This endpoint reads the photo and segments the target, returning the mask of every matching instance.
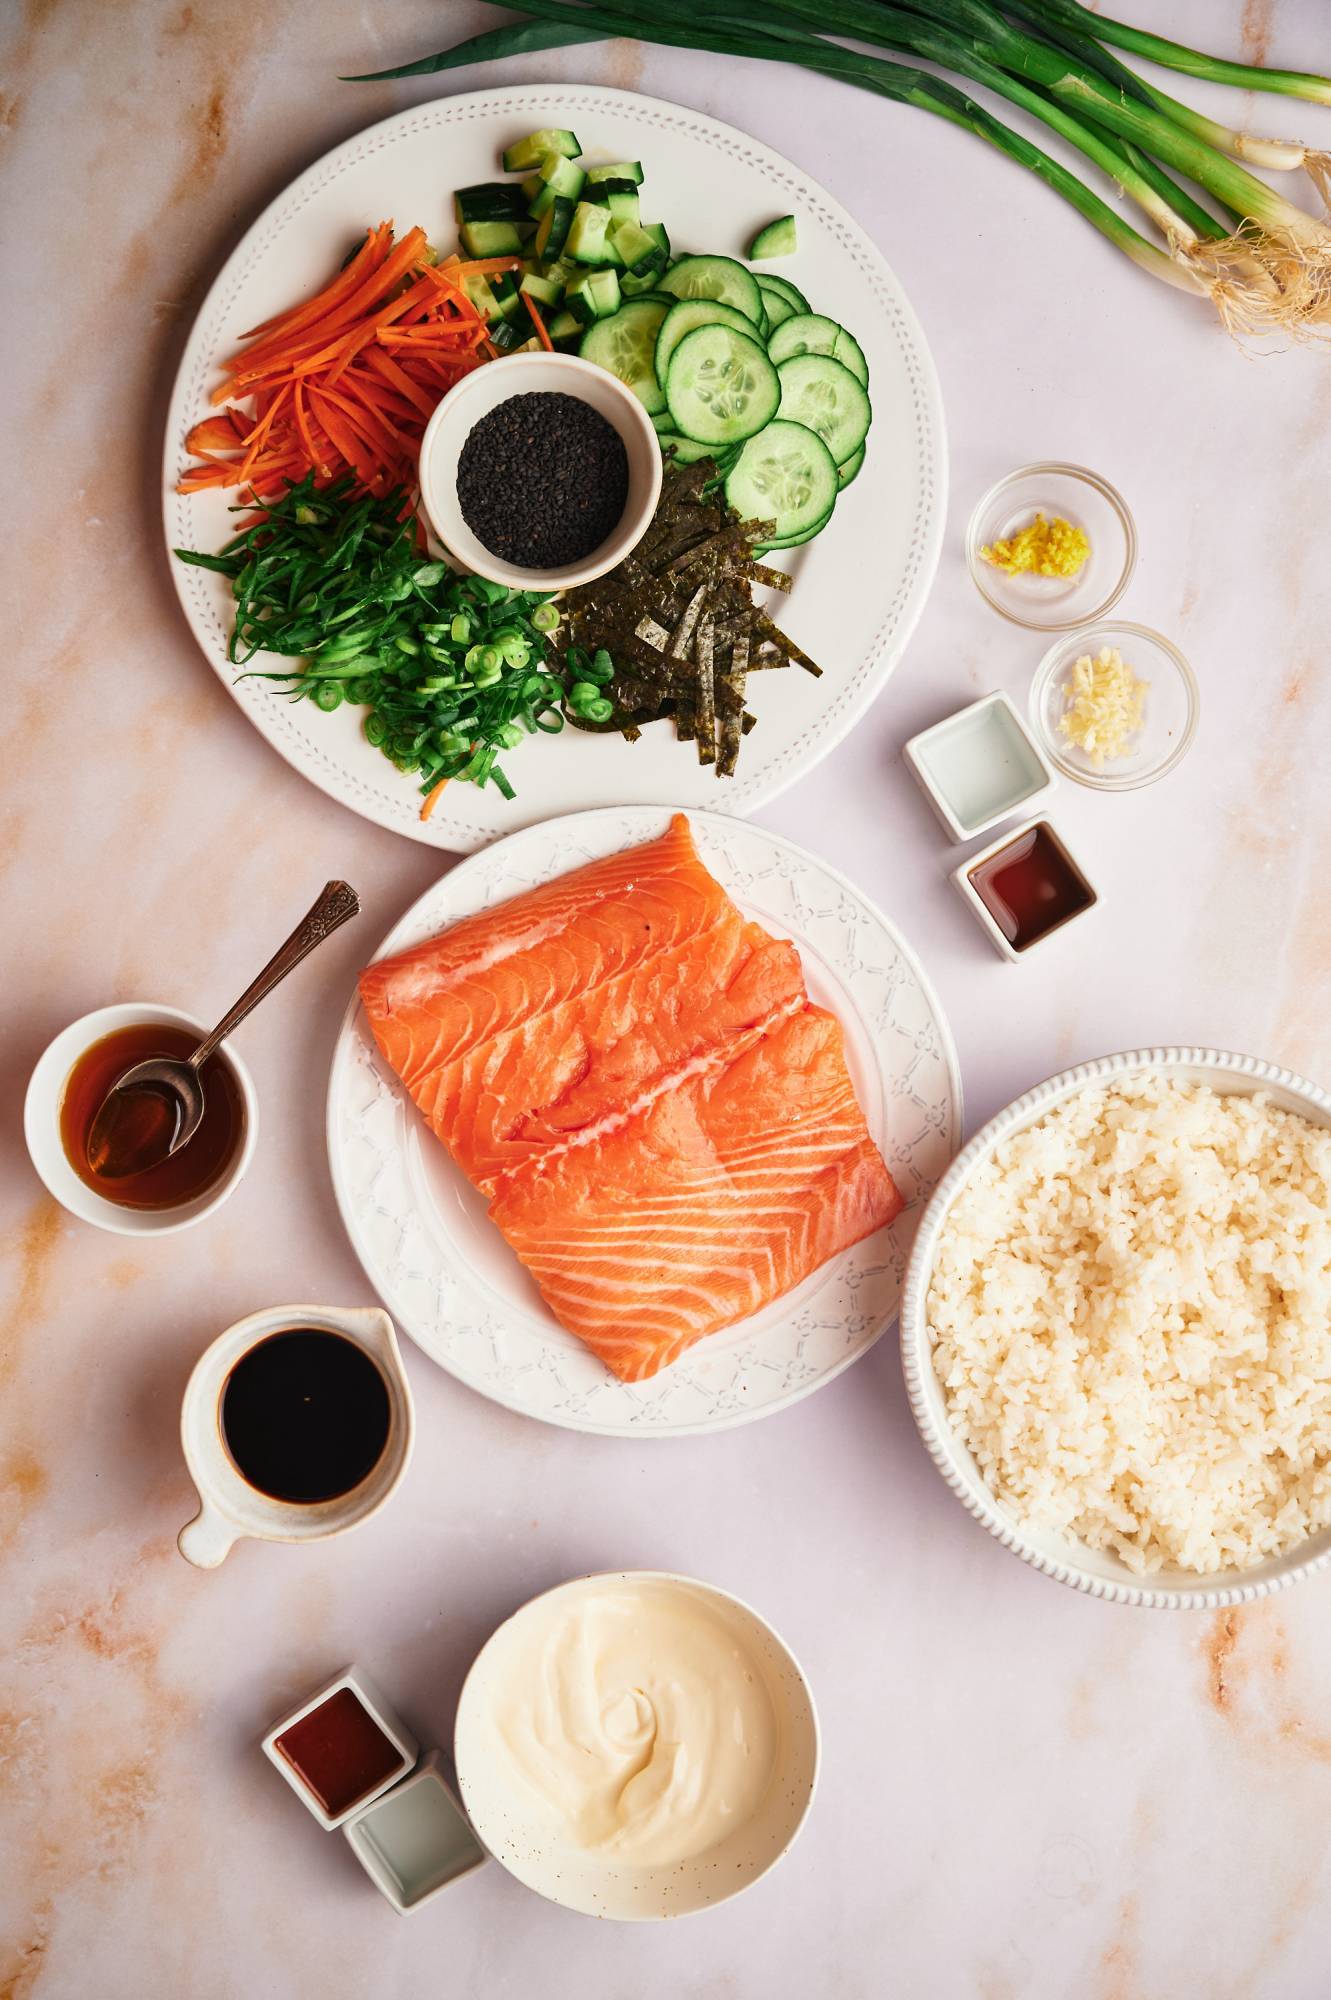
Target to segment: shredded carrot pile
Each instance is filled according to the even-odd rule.
[[[211,399],[227,408],[202,420],[189,434],[188,449],[197,460],[179,480],[180,492],[244,485],[257,500],[273,497],[312,470],[320,486],[351,473],[359,489],[377,496],[414,483],[417,449],[427,421],[442,396],[466,373],[495,356],[484,319],[463,288],[467,276],[521,268],[517,258],[435,262],[423,229],[413,228],[397,244],[389,222],[368,231],[354,257],[315,297],[269,320],[245,336],[246,345],[225,364],[225,378]]]

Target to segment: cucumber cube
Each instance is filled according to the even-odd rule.
[[[579,158],[581,151],[580,143],[571,131],[556,129],[543,129],[517,142],[505,150],[502,156],[504,171],[522,173],[538,168],[545,156],[553,153],[572,159]]]

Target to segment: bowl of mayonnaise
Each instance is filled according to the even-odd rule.
[[[725,1901],[758,1880],[790,1849],[812,1804],[819,1762],[819,1730],[812,1694],[799,1664],[781,1638],[745,1603],[714,1586],[669,1573],[638,1571],[587,1576],[561,1585],[525,1604],[492,1635],[469,1671],[457,1712],[455,1760],[461,1795],[475,1831],[488,1850],[527,1887],[568,1908],[605,1919],[646,1920],[684,1915]]]

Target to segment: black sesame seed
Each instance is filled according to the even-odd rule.
[[[551,570],[578,563],[607,539],[622,517],[628,493],[628,460],[624,445],[613,425],[580,398],[562,393],[531,393],[512,396],[480,419],[468,434],[457,460],[457,496],[465,523],[491,553],[521,568]]]

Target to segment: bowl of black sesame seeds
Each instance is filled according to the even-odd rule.
[[[422,507],[439,542],[460,567],[512,589],[554,591],[578,586],[606,573],[628,557],[652,519],[660,494],[662,462],[653,422],[637,397],[617,376],[581,358],[557,352],[505,356],[466,375],[438,404],[423,435],[419,464]]]

